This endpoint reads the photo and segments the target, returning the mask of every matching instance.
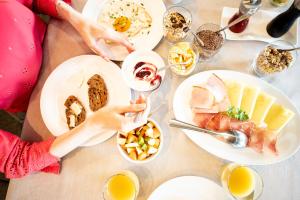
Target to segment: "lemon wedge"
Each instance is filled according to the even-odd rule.
[[[260,91],[260,89],[258,88],[250,87],[248,86],[244,88],[243,92],[242,101],[241,99],[240,109],[246,112],[246,115],[247,113],[250,119],[252,116],[253,111],[255,106],[258,95]]]
[[[254,110],[251,118],[250,118],[257,126],[261,126],[264,121],[264,120],[275,100],[275,98],[274,97],[261,92],[258,96],[256,102]]]
[[[233,106],[237,108],[240,108],[241,103],[243,95],[244,85],[237,82],[229,81],[227,81],[225,82],[228,94],[230,100],[231,106]]]
[[[265,121],[266,124],[268,129],[276,133],[280,132],[285,126],[293,117],[295,113],[279,104],[276,103],[272,105],[264,121]]]

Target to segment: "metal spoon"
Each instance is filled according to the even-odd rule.
[[[192,31],[189,27],[184,27],[183,30],[185,32],[189,32],[190,31],[194,37],[195,37],[197,42],[200,46],[204,46],[204,42]]]
[[[299,50],[300,48],[300,47],[295,47],[297,48],[285,49],[276,49],[280,52],[289,51]]]
[[[194,125],[184,122],[180,121],[176,119],[172,119],[169,121],[169,125],[172,127],[181,128],[195,131],[202,132],[209,134],[216,137],[220,137],[224,139],[225,142],[232,145],[233,147],[238,148],[244,148],[246,147],[248,142],[248,138],[245,133],[244,133],[240,131],[235,131],[221,132],[217,132],[201,128],[198,127]]]
[[[248,14],[244,14],[246,15],[243,15],[236,19],[226,26],[215,32],[217,33],[221,32],[227,29],[228,28],[229,28],[234,25],[250,17],[252,15]]]

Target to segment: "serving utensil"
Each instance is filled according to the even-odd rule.
[[[194,125],[175,119],[171,119],[168,124],[172,127],[181,128],[194,131],[203,132],[216,137],[221,138],[227,143],[232,145],[233,147],[238,148],[244,148],[246,147],[248,142],[248,138],[244,132],[233,130],[235,131],[221,132],[216,132],[211,130],[200,128]]]
[[[300,47],[294,47],[296,48],[284,49],[276,49],[280,52],[289,51],[300,50]]]
[[[230,23],[226,26],[215,32],[217,33],[221,32],[233,26],[234,25],[235,25],[240,22],[250,17],[252,15],[250,14],[247,14],[243,15],[239,17]]]
[[[204,46],[204,42],[192,31],[189,27],[184,27],[183,30],[185,32],[189,32],[190,31],[195,38],[197,42],[200,46]]]

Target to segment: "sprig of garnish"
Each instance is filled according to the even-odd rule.
[[[245,121],[249,119],[249,117],[247,113],[239,108],[235,108],[234,106],[230,106],[227,111],[226,113],[229,117],[237,119],[241,121]]]

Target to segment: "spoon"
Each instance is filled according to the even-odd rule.
[[[243,15],[233,21],[226,26],[215,32],[217,33],[221,32],[229,28],[234,25],[235,25],[240,22],[250,17],[252,15],[250,14],[247,14]]]
[[[191,30],[189,27],[184,27],[183,30],[185,32],[189,32],[190,31],[194,37],[195,37],[197,42],[200,46],[204,46],[204,42],[192,31]]]
[[[300,48],[300,47],[295,47],[297,48],[285,49],[276,49],[280,52],[289,51],[299,50]]]
[[[194,125],[184,122],[180,121],[176,119],[172,119],[169,121],[169,125],[172,127],[181,128],[195,131],[202,132],[209,134],[216,137],[220,137],[224,139],[225,142],[232,145],[233,147],[238,148],[244,148],[246,147],[248,142],[248,138],[244,132],[238,131],[235,130],[226,132],[217,132],[206,129],[200,128]]]

